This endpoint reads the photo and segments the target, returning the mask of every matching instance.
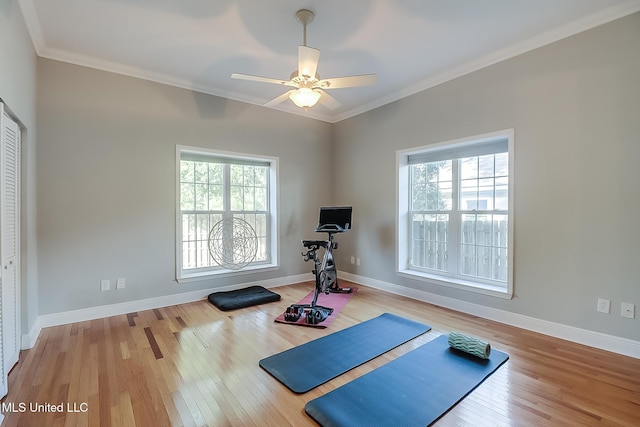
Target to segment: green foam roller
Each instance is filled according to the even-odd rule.
[[[450,332],[448,340],[449,346],[453,348],[483,359],[488,359],[490,354],[491,348],[490,344],[479,339],[459,332]]]

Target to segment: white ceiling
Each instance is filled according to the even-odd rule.
[[[372,73],[378,73],[378,83],[372,86],[331,90],[331,95],[344,105],[333,112],[320,105],[304,111],[288,100],[274,108],[329,122],[336,122],[401,98],[475,70],[640,10],[640,0],[287,0],[19,0],[36,50],[40,56],[141,78],[259,105],[266,103],[289,89],[276,85],[230,79],[233,72],[287,80],[297,66],[297,46],[302,44],[302,26],[293,15],[300,8],[312,9],[316,15],[308,30],[307,45],[321,50],[318,73],[323,78]]]

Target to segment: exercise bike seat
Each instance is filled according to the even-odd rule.
[[[321,247],[326,248],[327,244],[327,241],[315,240],[303,240],[305,239],[301,240],[302,244],[305,248],[309,248],[313,247],[317,248]]]

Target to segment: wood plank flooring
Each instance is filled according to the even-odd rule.
[[[20,363],[9,374],[9,394],[1,402],[6,417],[2,427],[61,426],[311,426],[316,424],[303,412],[306,402],[328,392],[449,331],[456,330],[480,337],[510,355],[510,360],[461,402],[436,422],[436,426],[640,426],[640,360],[586,347],[365,287],[359,287],[359,291],[328,328],[323,330],[274,323],[273,319],[290,304],[298,301],[313,288],[310,282],[273,289],[282,295],[282,301],[224,313],[204,301],[44,329],[34,347],[21,353]],[[257,365],[260,359],[379,315],[389,312],[432,325],[433,330],[305,394],[299,395],[292,393]]]

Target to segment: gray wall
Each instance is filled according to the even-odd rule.
[[[36,86],[36,56],[17,1],[13,0],[0,0],[0,97],[23,126],[22,151],[22,174],[21,215],[22,234],[21,243],[21,307],[22,329],[25,334],[35,324],[38,314],[37,242],[36,237],[36,181],[35,177],[36,165],[35,150],[36,132],[36,110],[35,106]]]
[[[331,124],[137,79],[39,58],[37,103],[38,121],[38,219],[40,314],[45,314],[308,273],[310,269],[301,258],[300,238],[311,233],[316,224],[318,207],[332,200],[331,186],[320,185],[322,174],[331,158]],[[175,184],[176,144],[279,157],[279,190],[280,270],[271,272],[248,274],[233,278],[218,278],[178,284],[175,280]],[[127,289],[100,292],[100,279],[111,279],[113,288],[116,277],[127,278]]]
[[[335,125],[335,168],[337,201],[354,204],[353,240],[340,248],[338,264],[354,274],[537,318],[635,340],[640,340],[640,320],[620,317],[620,301],[640,304],[640,166],[640,14],[635,14],[465,76]],[[395,200],[396,194],[395,151],[509,128],[515,128],[515,262],[514,299],[507,300],[432,285],[395,275]],[[597,297],[612,300],[611,316],[595,312]],[[361,266],[349,265],[349,255],[360,256]]]
[[[300,259],[299,238],[310,235],[320,204],[353,204],[355,229],[340,237],[339,267],[352,273],[512,312],[639,341],[638,321],[619,317],[620,300],[640,304],[639,263],[640,228],[637,224],[640,145],[640,83],[640,13],[550,45],[334,125],[113,74],[42,59],[36,60],[16,2],[0,0],[0,94],[27,128],[23,199],[23,331],[29,331],[37,315],[306,273],[310,270]],[[395,274],[395,154],[397,150],[513,127],[516,133],[515,175],[515,296],[510,301],[403,279]],[[175,144],[182,144],[280,156],[280,193],[281,269],[275,272],[178,284],[174,283]],[[122,291],[99,292],[99,279],[126,277],[129,285]],[[613,300],[611,316],[594,311],[598,296]],[[333,161],[333,185],[324,185],[323,169]],[[36,66],[38,75],[37,108],[38,146],[35,150],[36,105]],[[360,267],[349,265],[351,254],[363,259]]]

